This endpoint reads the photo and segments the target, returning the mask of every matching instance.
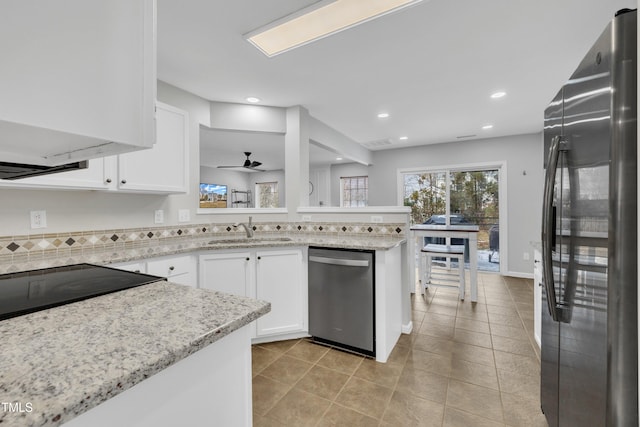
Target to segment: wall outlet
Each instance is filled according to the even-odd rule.
[[[302,217],[302,221],[306,222],[310,222],[312,219],[311,215],[303,215]]]
[[[381,216],[371,216],[371,222],[374,223],[382,223],[383,221],[383,217]]]
[[[159,224],[165,223],[164,222],[164,211],[160,209],[161,210],[155,210],[154,219],[154,223]]]
[[[523,260],[528,261],[530,260],[530,256],[529,252],[524,252],[523,255]]]
[[[181,222],[189,222],[190,220],[190,210],[188,209],[179,209],[178,214],[178,221]]]
[[[40,210],[38,211],[30,211],[30,219],[31,229],[35,229],[46,228],[47,224],[46,211],[44,210]]]

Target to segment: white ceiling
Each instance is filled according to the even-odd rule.
[[[200,132],[200,165],[210,167],[242,165],[246,158],[243,152],[251,152],[250,160],[263,163],[259,168],[271,171],[284,169],[284,135],[271,133],[230,131],[210,128],[201,125]],[[337,154],[317,145],[312,141],[310,145],[310,167],[320,167],[341,162],[336,160]],[[245,172],[246,170],[238,169]]]
[[[248,95],[259,97],[264,105],[282,106],[303,105],[315,117],[361,144],[390,139],[387,148],[455,141],[463,134],[480,138],[537,132],[542,130],[542,111],[619,8],[638,6],[634,0],[430,0],[269,59],[242,38],[243,34],[315,2],[311,0],[157,0],[158,16],[158,79],[210,100],[243,103]],[[507,91],[507,96],[499,100],[490,100],[490,94],[499,90]],[[237,162],[244,161],[243,149],[236,145]],[[383,110],[391,116],[383,121],[375,116]],[[481,130],[484,124],[494,124],[493,130]],[[406,143],[397,140],[403,135],[410,137]]]

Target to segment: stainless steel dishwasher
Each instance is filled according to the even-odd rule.
[[[332,249],[309,247],[309,331],[314,340],[371,356],[375,356],[375,330],[374,251]]]

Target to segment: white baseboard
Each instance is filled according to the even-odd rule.
[[[409,334],[412,332],[413,328],[413,322],[411,321],[410,320],[408,324],[403,324],[401,330],[402,333],[405,334]]]

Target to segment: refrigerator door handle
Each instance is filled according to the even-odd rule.
[[[557,166],[560,152],[566,150],[566,148],[561,136],[556,136],[552,138],[547,165],[545,180],[543,200],[542,227],[542,255],[543,279],[547,296],[547,302],[549,313],[554,321],[559,321],[559,314],[557,308],[557,300],[555,291],[552,261],[552,254],[555,238],[554,234],[555,232],[554,228],[555,210],[553,206],[553,197]]]

